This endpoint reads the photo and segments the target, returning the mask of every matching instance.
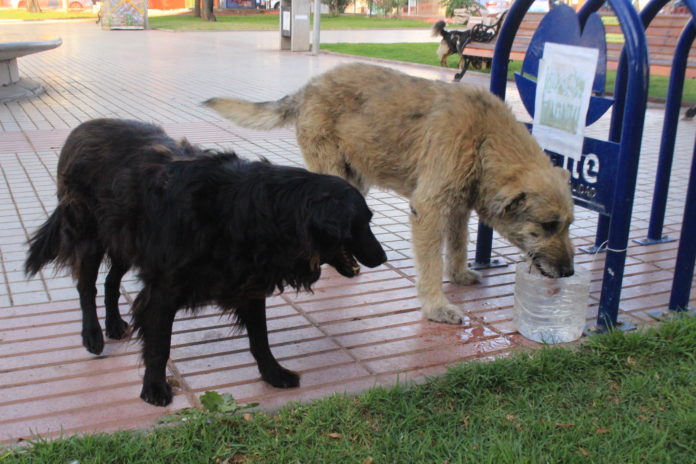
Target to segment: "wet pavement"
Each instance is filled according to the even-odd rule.
[[[103,31],[92,22],[3,24],[3,28],[61,35],[62,47],[20,59],[20,73],[42,83],[48,91],[39,97],[0,105],[0,440],[11,442],[39,433],[47,436],[150,426],[156,418],[182,407],[198,406],[197,396],[208,390],[232,393],[239,402],[258,402],[269,409],[293,400],[305,400],[333,393],[349,392],[444,372],[448,363],[505,356],[520,346],[537,346],[516,333],[512,321],[514,266],[485,270],[482,284],[462,287],[445,283],[447,295],[468,314],[460,327],[422,321],[414,284],[415,276],[406,200],[390,192],[374,190],[367,199],[374,212],[373,229],[387,251],[389,263],[348,280],[327,269],[311,294],[289,292],[269,299],[269,335],[274,353],[284,366],[302,373],[302,388],[280,391],[261,382],[244,334],[235,333],[228,320],[211,307],[195,318],[182,312],[175,323],[169,376],[177,386],[173,404],[164,409],[147,405],[138,398],[143,370],[136,341],[108,341],[103,356],[92,356],[81,346],[79,305],[73,282],[65,273],[46,270],[33,280],[25,280],[22,270],[27,238],[55,207],[55,171],[59,150],[69,131],[83,121],[99,117],[133,118],[161,124],[169,134],[214,149],[233,149],[245,157],[264,156],[279,164],[303,165],[293,130],[254,131],[238,128],[198,104],[209,97],[231,95],[257,100],[276,99],[303,85],[311,77],[354,58],[335,55],[279,52],[277,32],[231,32]],[[667,308],[677,242],[642,247],[630,242],[621,305],[621,319],[639,324],[650,322],[649,311]],[[631,236],[639,239],[646,234],[663,112],[659,104],[648,109]],[[678,238],[696,125],[696,120],[680,122],[664,233]],[[437,46],[429,31],[325,31],[322,41],[428,41]],[[576,262],[593,270],[588,321],[594,321],[601,283],[603,256],[579,254]],[[578,208],[571,232],[576,246],[592,244],[597,215]],[[432,67],[403,65],[395,67],[416,76],[449,81],[454,73]],[[496,236],[493,257],[512,264],[520,259],[518,250]],[[130,274],[124,279],[121,306],[124,314],[137,293],[138,283]],[[589,129],[590,135],[606,139],[608,123],[606,117]],[[519,118],[526,117],[512,86],[507,97]],[[464,81],[487,87],[487,78],[471,72]],[[470,251],[474,249],[477,222],[472,220]]]

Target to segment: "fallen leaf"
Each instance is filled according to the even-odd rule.
[[[581,454],[585,457],[588,457],[589,455],[589,451],[588,451],[584,448],[583,447],[579,447],[579,450]]]
[[[628,356],[626,361],[628,365],[633,366],[635,366],[637,364],[635,360],[630,356]]]
[[[252,420],[252,415],[249,413],[244,413],[242,416],[243,419],[247,422],[251,422]]]
[[[364,459],[361,464],[372,464],[374,463],[374,459],[372,457],[368,457]]]
[[[343,435],[339,433],[330,433],[327,435],[331,438],[337,439],[342,438]]]
[[[462,418],[461,421],[463,423],[465,428],[468,429],[469,427],[469,418],[470,417],[466,416]]]
[[[507,414],[509,415],[506,415],[506,419],[510,421],[512,421],[516,420],[516,416],[511,414]]]
[[[609,386],[610,389],[614,391],[616,391],[620,389],[619,383],[612,381]]]
[[[237,453],[231,457],[229,463],[232,464],[242,464],[247,462],[247,460],[245,456],[241,454]]]
[[[610,430],[605,428],[599,428],[599,426],[596,430],[596,433],[601,434],[611,433],[610,432]]]

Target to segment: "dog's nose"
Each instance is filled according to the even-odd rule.
[[[562,278],[569,277],[573,275],[574,275],[574,267],[572,266],[568,268],[562,268],[560,273],[560,277]]]

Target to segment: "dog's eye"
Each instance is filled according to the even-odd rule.
[[[559,221],[547,221],[549,222],[544,222],[540,223],[540,224],[545,232],[550,233],[554,232],[558,229],[559,225]]]

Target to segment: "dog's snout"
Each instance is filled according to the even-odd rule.
[[[572,266],[569,268],[565,268],[561,270],[560,275],[561,278],[570,277],[574,275],[574,269]]]

